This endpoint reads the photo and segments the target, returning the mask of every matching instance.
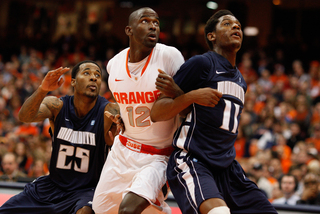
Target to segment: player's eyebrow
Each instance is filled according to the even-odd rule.
[[[140,19],[145,18],[149,18],[153,16],[151,15],[142,15],[140,18]],[[159,17],[154,17],[158,20],[159,20]]]
[[[226,21],[232,21],[234,20],[228,17],[226,17],[222,19],[221,22]],[[239,20],[237,19],[235,19],[235,22],[239,23],[240,24],[241,24]]]
[[[87,69],[86,67],[83,71],[89,70],[91,69],[87,67]],[[101,72],[101,71],[97,69],[96,72],[97,70],[100,74]]]

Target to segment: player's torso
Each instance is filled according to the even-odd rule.
[[[161,51],[153,51],[149,61],[143,72],[138,75],[131,75],[126,67],[126,57],[125,55],[128,50],[124,50],[124,52],[115,59],[117,63],[113,63],[109,71],[109,80],[108,78],[109,87],[113,95],[120,107],[121,116],[125,126],[125,131],[124,136],[134,139],[142,143],[159,147],[164,147],[163,145],[167,146],[171,144],[172,136],[177,127],[177,123],[173,120],[162,122],[152,123],[150,117],[150,112],[153,105],[160,93],[156,88],[155,84],[159,69],[166,71],[166,66],[164,61],[161,56]]]
[[[200,83],[199,88],[209,87],[220,91],[223,95],[218,104],[214,107],[210,107],[194,104],[192,112],[188,115],[180,133],[180,138],[186,139],[182,141],[176,139],[174,143],[177,147],[185,149],[194,153],[199,157],[204,158],[210,165],[223,167],[229,165],[234,158],[235,154],[234,148],[233,146],[237,136],[237,129],[239,124],[240,118],[244,103],[244,97],[246,88],[246,84],[241,74],[236,68],[230,69],[229,65],[218,59],[213,56],[210,56],[210,71],[205,82]]]
[[[65,100],[64,106],[59,113],[56,119],[55,124],[54,142],[53,145],[50,167],[50,175],[57,181],[61,181],[57,184],[65,188],[78,188],[82,186],[95,186],[99,178],[99,174],[102,169],[105,158],[106,145],[104,141],[104,137],[102,129],[103,127],[103,111],[105,104],[99,108],[95,108],[84,118],[75,118],[75,114],[72,113],[72,106],[70,110],[70,102]]]

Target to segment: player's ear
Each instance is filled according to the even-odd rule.
[[[71,81],[71,86],[74,87],[75,87],[76,83],[76,81],[77,80],[73,79]]]
[[[211,32],[207,34],[207,39],[212,42],[215,41],[216,35],[216,33],[215,32]]]
[[[131,36],[132,34],[132,28],[130,26],[126,26],[125,28],[125,32],[127,36]]]

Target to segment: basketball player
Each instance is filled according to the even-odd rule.
[[[167,170],[168,181],[173,194],[183,214],[219,214],[242,213],[277,213],[266,197],[253,182],[248,179],[239,163],[235,159],[234,143],[237,137],[238,124],[244,103],[244,98],[247,86],[241,74],[236,66],[236,54],[241,46],[243,35],[240,22],[229,10],[222,10],[215,13],[208,21],[205,28],[206,40],[211,50],[203,55],[194,56],[181,66],[174,79],[177,84],[185,93],[173,99],[167,97],[159,98],[152,108],[151,115],[152,121],[162,121],[172,118],[182,110],[191,105],[191,110],[176,133],[173,143],[175,150],[170,157]],[[161,92],[162,84],[171,79],[164,74],[160,73],[156,83],[157,87]]]
[[[170,213],[171,209],[164,201],[165,194],[161,191],[166,182],[166,171],[168,158],[173,149],[171,144],[174,132],[179,125],[176,117],[160,123],[152,123],[150,119],[150,110],[160,93],[155,86],[155,82],[158,75],[158,69],[165,71],[168,75],[173,76],[184,61],[183,56],[176,48],[157,43],[160,31],[158,14],[150,8],[142,8],[133,12],[129,17],[129,25],[124,29],[129,38],[129,48],[122,51],[109,61],[107,66],[109,87],[120,108],[121,117],[124,123],[125,131],[116,136],[110,153],[105,164],[94,195],[93,208],[96,214],[105,213],[142,213]]]
[[[74,96],[66,96],[59,98],[52,96],[46,96],[48,92],[55,90],[62,85],[63,81],[60,77],[70,69],[68,68],[60,68],[51,71],[46,75],[38,89],[24,103],[19,113],[19,119],[24,122],[38,122],[43,120],[49,118],[51,126],[52,146],[52,150],[49,175],[40,177],[25,186],[24,191],[8,200],[0,209],[0,213],[9,213],[66,214],[73,213],[82,214],[93,213],[91,206],[95,186],[96,186],[107,154],[108,148],[112,143],[109,138],[108,132],[112,126],[112,121],[107,117],[103,115],[105,110],[118,113],[116,104],[109,103],[105,98],[99,96],[102,75],[100,67],[94,61],[83,61],[76,65],[72,70],[72,80],[71,84],[74,89]]]

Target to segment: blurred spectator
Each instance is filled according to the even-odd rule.
[[[305,176],[306,170],[307,168],[305,164],[301,164],[303,165],[292,165],[289,170],[289,174],[294,175],[298,182],[298,186],[296,192],[297,195],[301,196],[301,195],[303,191],[304,186],[303,181],[303,177]]]
[[[2,161],[1,163],[3,171],[3,175],[0,176],[0,180],[3,181],[19,181],[20,178],[24,178],[28,176],[27,175],[19,170],[19,169],[15,154],[10,152],[7,153],[3,155],[5,156],[2,157]]]
[[[264,170],[268,170],[266,168],[266,166],[264,166],[260,163],[259,162],[255,162],[252,166],[252,168],[250,171],[253,176],[255,179],[257,186],[261,189],[267,194],[267,198],[271,198],[272,194],[272,185],[270,181],[264,176]]]
[[[270,173],[271,176],[276,179],[279,180],[282,175],[284,174],[283,171],[281,163],[281,159],[280,161],[279,157],[272,157],[269,163],[269,165],[268,169]]]
[[[313,100],[313,101],[311,109],[312,114],[311,123],[312,124],[320,123],[320,96],[319,96],[317,97]]]
[[[299,83],[300,84],[305,81],[310,82],[310,78],[309,74],[306,74],[304,69],[303,64],[301,60],[294,60],[292,63],[292,67],[293,73],[296,77],[297,76]]]
[[[25,143],[22,142],[18,142],[15,146],[13,151],[16,156],[16,158],[19,168],[20,171],[25,173],[27,174],[31,167],[32,161],[33,163],[33,158],[27,154],[27,149]]]
[[[296,114],[293,121],[297,123],[299,125],[300,129],[300,136],[305,139],[308,135],[308,132],[312,116],[310,109],[309,103],[306,96],[304,95],[297,95],[295,104]]]
[[[44,161],[41,159],[36,159],[33,164],[31,169],[28,174],[29,177],[32,178],[37,178],[39,177],[48,174],[45,171]]]
[[[320,183],[319,176],[313,173],[308,173],[304,178],[304,189],[301,196],[301,199],[297,201],[297,204],[320,205],[320,189],[319,191]]]
[[[271,77],[270,72],[268,69],[263,69],[261,72],[261,76],[258,80],[257,83],[258,81],[258,83],[262,88],[264,92],[265,93],[269,93],[272,89],[274,83],[271,81]]]
[[[287,144],[293,151],[293,149],[295,146],[297,142],[302,141],[305,139],[302,135],[301,137],[301,129],[298,123],[292,123],[289,125],[290,135],[289,133],[289,138],[287,140]]]
[[[287,88],[289,84],[289,80],[287,75],[285,73],[285,68],[282,64],[278,63],[274,65],[274,70],[270,78],[270,79],[274,86],[275,85],[277,84],[282,85],[282,89],[283,89]]]
[[[280,159],[283,173],[288,173],[290,167],[292,163],[291,162],[291,148],[287,145],[287,141],[283,135],[281,134],[277,134],[276,138],[276,142],[275,146],[272,147],[273,151],[277,152],[277,155]]]
[[[255,132],[254,139],[251,140],[251,144],[249,149],[251,155],[255,155],[256,152],[255,151],[263,150],[272,148],[275,144],[275,135],[273,131],[273,125],[275,118],[271,116],[268,116],[264,121],[264,123],[259,126]]]
[[[320,123],[318,123],[314,125],[312,130],[311,132],[311,136],[304,141],[308,144],[313,144],[315,148],[316,148],[319,153],[320,151]]]
[[[258,78],[257,72],[253,69],[252,64],[251,54],[248,52],[247,52],[243,54],[242,59],[238,66],[239,71],[240,71],[244,78],[248,86],[250,86],[250,84],[255,82]]]
[[[309,70],[308,72],[311,79],[310,80],[310,94],[312,98],[313,99],[320,95],[320,72],[319,74],[320,65],[319,61],[315,60],[314,60],[310,62],[309,66]]]
[[[305,164],[305,166],[313,159],[314,159],[313,155],[312,155],[308,149],[308,148],[307,144],[303,141],[299,141],[295,146],[292,153],[291,158],[293,166],[294,165],[300,165]]]
[[[271,198],[269,200],[271,203],[277,199],[281,198],[282,196],[283,198],[283,193],[280,189],[280,186],[278,181],[276,181],[276,182],[272,184],[272,191]]]
[[[245,151],[246,138],[245,138],[243,134],[242,129],[238,129],[238,134],[235,142],[234,145],[236,153],[236,159],[238,159],[244,157]]]
[[[295,194],[298,188],[298,182],[297,178],[294,175],[286,174],[282,176],[281,176],[279,181],[280,185],[280,190],[282,191],[283,195],[283,197],[273,200],[272,204],[282,204],[295,205],[296,203],[300,198],[299,196]]]
[[[313,173],[319,175],[320,175],[320,164],[319,160],[315,159],[314,159],[310,161],[309,162],[307,165],[308,172]]]

